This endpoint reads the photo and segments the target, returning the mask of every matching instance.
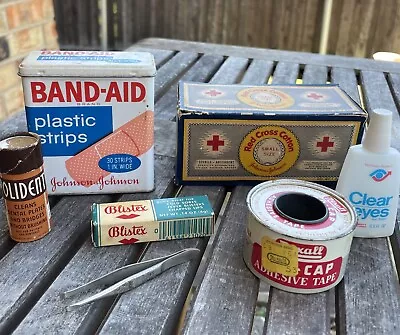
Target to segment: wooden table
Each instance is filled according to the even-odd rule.
[[[232,83],[265,84],[272,75],[273,84],[294,83],[301,77],[304,83],[338,83],[356,101],[363,104],[367,110],[382,107],[394,111],[393,144],[400,149],[400,119],[396,109],[400,101],[400,64],[362,59],[330,56],[159,39],[146,39],[130,48],[153,51],[158,68],[155,84],[156,188],[152,193],[73,196],[52,196],[51,202],[54,227],[49,235],[34,243],[15,243],[10,240],[3,208],[0,217],[0,334],[7,334],[14,330],[16,334],[93,334],[139,334],[172,333],[179,329],[186,334],[245,334],[251,332],[273,334],[330,334],[333,329],[343,334],[400,334],[400,293],[394,258],[400,264],[399,237],[372,239],[354,239],[344,279],[336,288],[324,293],[309,295],[292,294],[269,287],[251,274],[242,260],[242,249],[246,220],[245,196],[251,187],[241,186],[235,188],[195,186],[178,188],[174,184],[176,86],[179,79],[225,84]],[[213,237],[102,248],[93,248],[90,238],[90,204],[97,202],[194,195],[207,193],[218,216],[216,232]],[[202,257],[169,270],[160,276],[129,292],[70,311],[66,310],[67,302],[60,297],[60,293],[93,279],[123,265],[164,255],[188,247],[196,247],[202,251]],[[25,116],[21,112],[2,123],[0,129],[0,136],[26,129]]]

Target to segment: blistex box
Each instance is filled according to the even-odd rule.
[[[177,123],[178,129],[176,176],[176,184],[226,184],[257,183],[261,181],[280,178],[292,178],[318,182],[332,186],[336,183],[349,146],[360,143],[367,113],[336,85],[309,86],[305,85],[259,86],[237,85],[219,85],[189,82],[181,82],[179,86]]]
[[[92,205],[92,240],[95,247],[130,244],[143,242],[178,239],[199,237],[212,235],[214,231],[214,213],[207,196],[192,196],[190,197],[166,198],[160,199],[124,202],[95,204]]]
[[[149,53],[139,52],[87,51],[34,51],[27,56],[20,65],[19,73],[22,77],[28,130],[40,135],[44,160],[45,175],[49,194],[136,192],[153,190],[154,185],[154,78],[156,72],[154,57]]]

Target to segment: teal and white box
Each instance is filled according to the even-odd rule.
[[[93,242],[95,247],[130,244],[144,242],[190,238],[209,236],[214,233],[214,229],[215,217],[213,209],[206,195],[195,196],[135,201],[110,203],[96,204],[92,204],[92,220],[91,225]]]

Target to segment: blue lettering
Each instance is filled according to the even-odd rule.
[[[361,204],[362,202],[362,200],[356,200],[355,197],[357,196],[362,197],[363,195],[362,193],[358,192],[353,192],[351,193],[349,198],[351,203],[356,204]]]
[[[381,214],[380,217],[382,218],[386,218],[389,214],[389,209],[385,208],[387,209],[382,209],[380,213]]]
[[[390,203],[394,196],[384,197],[376,197],[370,196],[366,193],[356,191],[349,194],[349,200],[355,207],[357,215],[361,220],[365,220],[369,217],[373,219],[384,218],[388,217],[390,213],[389,209]]]

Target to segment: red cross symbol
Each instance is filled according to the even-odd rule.
[[[314,93],[307,94],[307,97],[312,98],[310,99],[318,100],[324,97],[322,96],[324,95],[319,95],[319,94],[312,92]]]
[[[204,93],[207,95],[214,97],[219,95],[223,93],[214,89],[213,89],[211,90],[210,90]]]
[[[327,152],[329,147],[333,147],[334,146],[334,142],[329,141],[329,136],[324,136],[322,142],[317,142],[317,147],[319,147],[321,148],[321,152]]]
[[[222,140],[220,140],[219,135],[213,135],[212,140],[208,140],[207,143],[207,145],[212,146],[212,151],[219,151],[219,146],[224,146],[224,141]]]

